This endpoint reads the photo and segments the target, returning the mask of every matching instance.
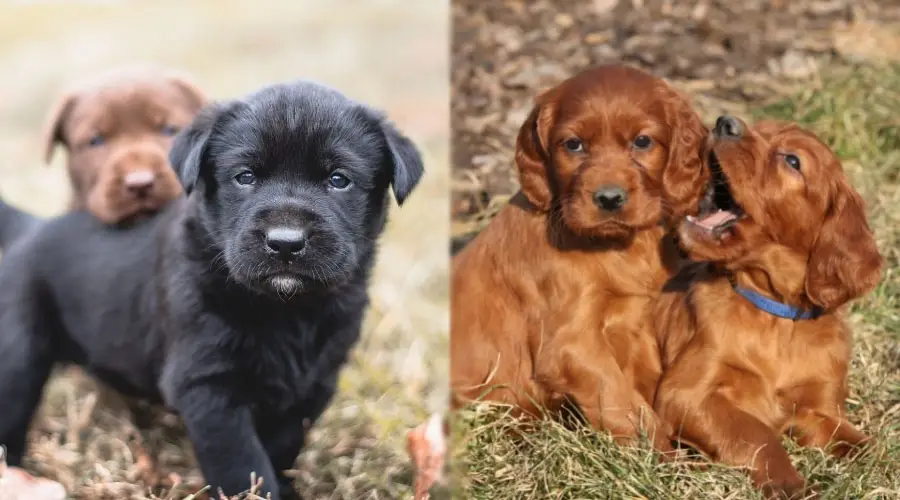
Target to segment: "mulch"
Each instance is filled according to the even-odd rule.
[[[900,23],[900,3],[888,1],[832,0],[572,0],[503,1],[456,0],[452,8],[453,23],[451,97],[454,237],[473,231],[467,222],[482,218],[491,207],[518,188],[511,163],[516,132],[530,109],[535,94],[590,66],[616,62],[637,66],[665,79],[691,94],[702,115],[709,117],[726,111],[738,112],[813,79],[823,60],[848,62],[867,57],[872,50],[886,52],[871,28]]]

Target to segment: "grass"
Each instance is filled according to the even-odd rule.
[[[371,0],[350,2],[206,0],[160,2],[113,2],[88,6],[58,2],[25,6],[14,2],[0,5],[0,66],[9,77],[0,82],[0,193],[10,202],[46,216],[64,211],[69,193],[60,150],[51,168],[43,167],[40,134],[43,118],[66,83],[101,69],[136,60],[149,60],[188,71],[213,98],[237,96],[272,82],[306,78],[333,85],[350,96],[380,108],[419,145],[425,158],[426,176],[404,206],[394,209],[381,248],[371,287],[372,304],[360,340],[340,378],[339,394],[311,431],[307,446],[291,472],[301,493],[308,499],[376,499],[412,497],[411,470],[405,447],[405,432],[446,406],[448,311],[447,279],[449,96],[446,45],[448,25],[447,6],[441,3]],[[62,482],[74,500],[162,498],[168,500],[187,499],[204,484],[192,456],[190,444],[179,424],[160,417],[150,428],[138,428],[117,403],[82,374],[62,370],[52,378],[32,430],[27,465],[31,471]],[[144,453],[158,459],[164,473],[177,472],[188,485],[173,490],[151,490],[141,477]]]
[[[838,152],[853,183],[867,201],[870,221],[887,264],[883,279],[875,291],[852,305],[850,319],[855,334],[848,403],[850,420],[877,439],[876,445],[854,460],[836,460],[815,449],[801,449],[785,442],[802,474],[819,485],[822,499],[900,499],[900,298],[900,210],[900,99],[900,66],[865,64],[851,67],[829,67],[794,95],[779,96],[743,116],[794,120],[820,134]],[[761,499],[742,471],[708,463],[702,458],[659,464],[648,447],[626,448],[617,446],[606,436],[582,427],[571,428],[550,420],[537,422],[534,431],[513,440],[510,432],[516,425],[505,407],[484,403],[459,412],[454,431],[454,474],[467,498],[491,500],[556,499]],[[700,461],[710,467],[703,469],[694,466]]]

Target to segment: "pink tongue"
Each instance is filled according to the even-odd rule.
[[[735,214],[730,211],[720,210],[715,213],[702,218],[698,218],[695,222],[702,227],[708,230],[711,230],[719,226],[737,218]]]

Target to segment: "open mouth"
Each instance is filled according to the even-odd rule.
[[[699,205],[699,212],[697,216],[688,216],[687,221],[717,237],[725,235],[745,214],[743,209],[737,204],[730,191],[728,181],[715,154],[711,152],[709,164],[711,172],[711,178],[706,192]]]

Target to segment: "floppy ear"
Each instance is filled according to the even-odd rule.
[[[826,310],[833,309],[874,289],[880,279],[883,260],[877,248],[874,236],[867,223],[863,199],[843,180],[838,186],[837,193],[810,254],[805,285],[806,293],[812,302]]]
[[[42,133],[42,142],[44,146],[44,160],[45,164],[49,164],[52,159],[55,147],[58,142],[64,142],[62,135],[62,125],[68,117],[71,110],[75,103],[77,97],[74,92],[67,92],[56,102],[47,115]]]
[[[662,174],[662,189],[664,197],[671,207],[673,217],[680,217],[696,207],[702,192],[703,176],[702,155],[709,131],[704,125],[686,97],[673,89],[669,114],[672,128],[668,160]]]
[[[190,100],[195,110],[199,110],[208,104],[208,100],[205,93],[186,75],[178,72],[170,71],[167,76],[170,81],[181,90],[186,97]]]
[[[216,125],[223,114],[234,108],[234,102],[228,103],[214,103],[202,109],[193,120],[190,125],[176,135],[169,153],[169,160],[178,176],[186,194],[190,194],[198,180],[200,175],[209,140]]]
[[[550,209],[553,196],[550,183],[550,172],[547,164],[550,160],[549,147],[549,134],[556,115],[555,105],[549,96],[549,92],[545,92],[535,99],[535,106],[519,130],[516,142],[515,162],[518,173],[520,188],[531,204],[543,212]]]
[[[424,172],[423,160],[419,151],[412,141],[404,135],[391,123],[385,119],[381,119],[381,127],[391,154],[392,169],[391,182],[396,201],[401,206],[408,196],[418,184]]]

